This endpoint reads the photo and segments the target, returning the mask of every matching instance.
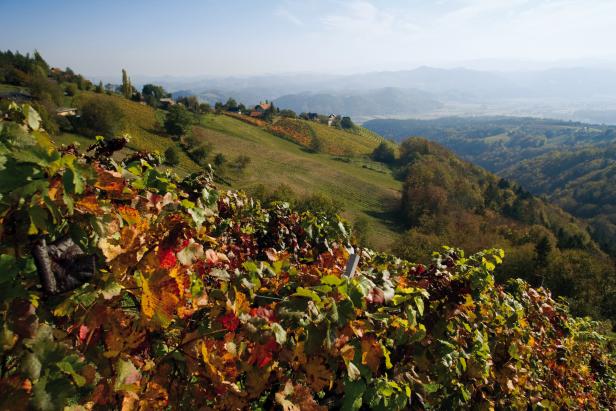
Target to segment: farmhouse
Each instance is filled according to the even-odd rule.
[[[166,109],[176,104],[176,101],[171,98],[160,98],[159,101],[161,108]]]
[[[267,102],[261,102],[259,105],[255,106],[255,111],[257,111],[261,113],[263,113],[272,108],[272,103],[265,101]]]
[[[330,114],[327,121],[327,124],[330,128],[335,121],[336,121],[337,117],[336,115],[332,114]]]
[[[56,115],[64,117],[69,117],[78,115],[77,114],[77,108],[61,107],[57,109],[56,110]]]
[[[267,101],[266,102],[262,102],[254,107],[254,108],[255,109],[250,112],[250,117],[259,118],[257,117],[262,117],[266,112],[272,108],[272,103]]]

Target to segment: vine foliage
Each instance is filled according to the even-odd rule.
[[[368,250],[358,250],[362,259],[354,277],[342,275],[349,257],[350,237],[343,220],[322,214],[294,212],[283,202],[266,209],[241,193],[217,191],[207,173],[182,178],[156,168],[151,156],[137,154],[121,161],[109,148],[124,145],[100,139],[82,153],[74,146],[58,149],[40,127],[40,118],[31,107],[12,104],[0,123],[0,409],[63,409],[273,409],[294,410],[425,409],[490,408],[603,409],[614,407],[616,387],[613,356],[609,352],[610,341],[596,332],[593,321],[575,318],[544,289],[533,289],[520,280],[496,286],[492,272],[503,257],[503,250],[492,249],[467,257],[462,251],[446,248],[435,254],[434,264],[427,268]]]

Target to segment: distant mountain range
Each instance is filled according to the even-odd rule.
[[[595,68],[558,68],[530,71],[485,71],[462,68],[444,69],[423,66],[412,70],[340,75],[298,74],[245,77],[177,79],[162,79],[158,82],[174,92],[174,96],[194,95],[212,104],[232,97],[246,104],[253,104],[266,99],[274,101],[279,107],[302,111],[350,115],[359,121],[385,117],[408,118],[433,118],[447,116],[503,115],[530,116],[616,124],[616,70]]]
[[[429,110],[440,109],[443,105],[440,101],[436,100],[428,93],[419,90],[389,87],[365,91],[342,93],[313,93],[309,92],[285,95],[274,100],[275,106],[292,109],[296,112],[341,113],[353,116],[374,116],[419,114]]]

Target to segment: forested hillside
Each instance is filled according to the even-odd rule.
[[[414,135],[419,135],[444,145],[468,161],[481,165],[501,176],[517,182],[535,195],[544,195],[550,201],[576,216],[587,221],[593,238],[612,256],[616,255],[616,231],[614,209],[615,203],[613,177],[614,147],[616,143],[616,127],[563,121],[526,118],[481,118],[446,118],[434,120],[376,120],[368,122],[365,126],[388,137],[399,140]]]
[[[518,181],[526,187],[531,187],[534,193],[545,195],[548,199],[571,213],[587,220],[591,227],[593,237],[611,254],[616,255],[616,144],[611,144],[604,147],[591,147],[575,150],[557,150],[532,159],[521,162],[504,170],[502,174]]]
[[[613,303],[616,293],[616,274],[613,261],[601,251],[591,238],[583,223],[560,209],[530,194],[519,185],[500,178],[455,156],[452,152],[434,143],[414,137],[400,144],[397,174],[404,182],[402,194],[401,217],[409,229],[394,249],[400,255],[414,261],[428,262],[428,253],[442,244],[453,244],[474,252],[492,245],[508,250],[509,259],[496,274],[502,279],[519,276],[537,286],[546,286],[558,295],[567,297],[576,313],[614,318]]]
[[[349,410],[456,409],[474,406],[486,408],[609,409],[616,405],[616,365],[610,339],[599,334],[600,324],[571,316],[566,305],[553,300],[547,290],[530,288],[522,279],[496,285],[492,271],[507,256],[497,248],[465,257],[463,250],[443,249],[430,267],[354,246],[344,221],[322,212],[295,212],[282,202],[267,209],[241,193],[217,191],[208,172],[181,177],[157,168],[156,157],[117,155],[125,139],[100,139],[83,153],[73,146],[59,149],[41,127],[41,117],[29,106],[12,104],[0,112],[0,190],[1,338],[0,406],[4,409],[220,409]],[[405,151],[425,156],[443,149],[411,140],[424,148]],[[355,251],[361,259],[358,268],[345,273],[349,252]]]
[[[452,117],[432,120],[398,120],[388,119],[367,121],[364,126],[390,139],[401,141],[412,136],[420,136],[444,145],[465,159],[498,174],[506,168],[528,159],[556,150],[569,150],[581,148],[589,145],[598,147],[616,141],[616,127],[557,120],[517,117]]]

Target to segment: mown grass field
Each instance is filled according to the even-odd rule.
[[[389,170],[381,164],[369,160],[366,156],[381,140],[373,134],[354,134],[307,121],[325,145],[325,153],[314,153],[291,141],[273,135],[261,128],[228,116],[209,114],[200,117],[192,132],[198,142],[213,144],[213,149],[209,154],[207,160],[212,163],[215,153],[221,153],[231,162],[240,155],[247,155],[251,160],[244,172],[226,170],[224,177],[228,188],[250,190],[261,184],[273,188],[285,183],[298,195],[322,193],[342,203],[345,209],[344,217],[353,222],[363,217],[369,224],[368,243],[376,249],[386,250],[397,237],[396,224],[389,218],[399,199],[401,183],[393,178]],[[161,128],[164,112],[123,98],[119,96],[82,92],[72,103],[77,106],[80,100],[96,96],[115,101],[124,113],[124,132],[130,135],[129,149],[138,151],[142,150],[163,152],[168,147],[175,146],[180,156],[180,164],[175,168],[180,175],[197,171],[201,168],[185,154],[178,144],[165,135]],[[77,140],[84,149],[94,140],[78,135],[66,133],[56,137],[56,141],[62,144],[69,144]],[[342,160],[331,153],[344,153],[345,147],[355,156]],[[336,150],[330,151],[326,148],[335,146]]]

